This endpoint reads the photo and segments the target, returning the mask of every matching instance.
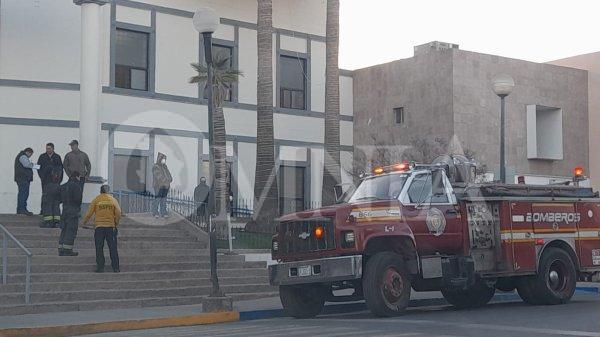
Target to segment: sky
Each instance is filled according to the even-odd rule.
[[[413,46],[433,41],[440,41],[458,44],[460,49],[538,62],[545,62],[576,55],[600,51],[600,0],[594,0],[405,0],[340,0],[340,68],[352,70],[413,56]]]

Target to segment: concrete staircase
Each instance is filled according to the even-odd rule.
[[[13,243],[9,244],[8,263],[8,283],[0,286],[0,315],[9,315],[46,312],[92,310],[198,304],[203,296],[209,294],[211,288],[209,256],[205,237],[196,233],[183,218],[156,219],[141,215],[125,217],[120,225],[119,236],[119,251],[121,263],[121,273],[112,273],[107,247],[105,246],[106,272],[101,274],[94,273],[95,265],[95,253],[92,230],[80,228],[75,246],[80,255],[76,257],[58,257],[57,252],[59,229],[39,229],[40,218],[10,215],[0,215],[0,222],[34,254],[32,262],[32,284],[31,305],[25,305],[25,256]],[[269,285],[265,262],[245,262],[243,255],[219,255],[219,278],[222,290],[236,301],[277,296],[276,289]]]

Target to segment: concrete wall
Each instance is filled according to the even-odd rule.
[[[353,82],[353,98],[355,160],[357,151],[364,151],[368,153],[373,150],[374,143],[391,146],[390,151],[399,154],[411,147],[413,138],[429,139],[440,138],[450,139],[453,133],[452,94],[452,54],[448,52],[422,54],[418,56],[354,71]],[[405,124],[396,124],[393,109],[404,106]]]
[[[589,133],[589,167],[587,168],[590,178],[592,186],[596,189],[600,189],[600,152],[595,146],[600,143],[600,56],[600,52],[597,52],[549,62],[549,63],[557,65],[587,70],[588,74],[588,85]]]
[[[474,152],[480,162],[487,165],[490,170],[498,172],[499,162],[499,132],[500,100],[493,92],[491,86],[492,80],[497,74],[504,73],[510,74],[514,78],[516,85],[513,91],[506,99],[507,122],[506,131],[506,147],[507,179],[513,173],[558,176],[570,176],[572,168],[577,165],[588,165],[587,73],[580,70],[501,57],[460,50],[453,50],[453,102],[455,134],[463,147]],[[527,106],[532,104],[562,109],[563,160],[527,160]],[[538,132],[548,132],[548,130],[538,130]]]

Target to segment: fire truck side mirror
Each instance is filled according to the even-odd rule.
[[[435,170],[431,172],[432,182],[432,192],[433,196],[440,196],[445,194],[446,192],[444,184],[443,175],[444,170]]]

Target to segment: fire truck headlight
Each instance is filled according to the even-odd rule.
[[[347,231],[342,233],[343,240],[342,244],[343,248],[350,248],[354,246],[355,242],[355,233],[352,231]]]

